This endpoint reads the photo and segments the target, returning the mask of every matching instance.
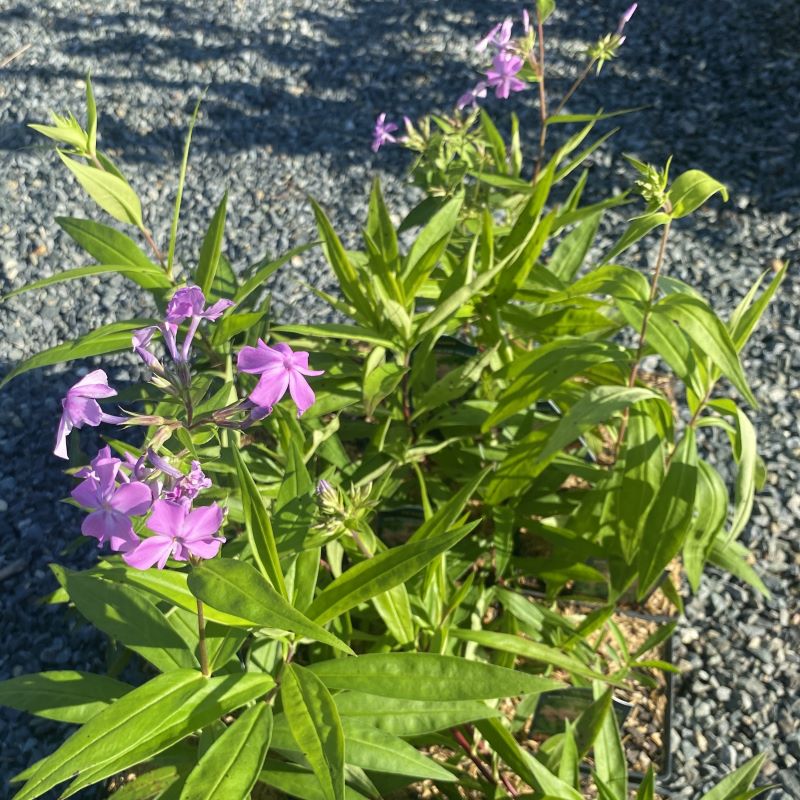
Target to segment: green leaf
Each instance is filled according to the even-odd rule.
[[[89,196],[105,211],[120,222],[131,224],[141,229],[143,225],[141,205],[139,198],[127,182],[114,174],[74,160],[58,150],[59,157],[72,172]]]
[[[651,763],[637,792],[636,800],[656,800],[655,795],[655,777],[652,765]]]
[[[281,697],[285,714],[292,734],[318,779],[327,800],[341,800],[344,796],[344,777],[345,741],[340,718],[333,699],[324,684],[315,674],[304,668],[293,664],[286,664],[281,685]]]
[[[627,563],[632,563],[638,551],[645,531],[644,527],[647,514],[663,481],[665,468],[662,441],[655,423],[644,404],[631,409],[623,450],[620,454],[621,482],[612,501],[615,521],[623,555]]]
[[[272,260],[264,257],[247,271],[252,273],[236,291],[233,297],[234,302],[239,305],[254,292],[262,286],[281,266],[290,261],[296,256],[302,254],[317,244],[313,242],[300,245],[291,249],[276,259]]]
[[[653,212],[630,220],[627,229],[604,258],[604,263],[612,262],[620,254],[645,236],[655,228],[666,224],[672,218],[668,214],[661,212]]]
[[[372,726],[361,719],[341,718],[342,726],[345,738],[346,761],[348,765],[357,767],[368,771],[407,776],[420,779],[440,780],[449,782],[454,780],[452,774],[422,754],[414,747],[395,735]],[[272,745],[274,749],[295,760],[300,760],[301,754],[296,750],[297,746],[293,740],[285,716],[277,716]]]
[[[265,769],[259,777],[259,782],[274,788],[292,797],[300,798],[300,800],[326,800],[326,796],[314,774],[296,765],[276,760],[268,759],[265,765]],[[365,796],[345,785],[344,800],[363,800]]]
[[[729,329],[734,346],[737,352],[741,351],[749,339],[769,303],[784,280],[788,267],[788,262],[785,262],[755,303],[750,304],[752,297],[746,296],[733,313],[729,323]],[[756,290],[763,277],[768,273],[764,272],[751,291]]]
[[[64,570],[64,586],[70,598],[80,613],[96,627],[152,663],[158,669],[164,672],[180,668],[188,668],[196,665],[191,645],[159,610],[154,602],[132,588],[83,573]]]
[[[670,216],[675,220],[689,215],[716,193],[721,193],[723,200],[728,201],[728,193],[726,187],[703,172],[698,170],[689,170],[676,178],[669,190],[667,197],[671,207]]]
[[[156,321],[144,319],[137,319],[105,325],[79,338],[67,341],[32,356],[19,364],[4,376],[0,384],[0,389],[17,376],[33,369],[82,358],[131,349],[132,330],[144,327]]]
[[[329,323],[331,324],[305,325],[280,325],[271,329],[276,333],[293,333],[304,336],[350,340],[367,342],[381,346],[391,350],[395,347],[394,343],[373,330],[357,325],[352,325]]]
[[[590,215],[586,218],[561,240],[547,263],[547,267],[552,273],[565,282],[571,281],[581,266],[596,236],[602,214],[602,210]]]
[[[272,708],[265,703],[258,703],[248,709],[219,737],[203,755],[188,777],[180,794],[180,800],[217,800],[222,797],[228,800],[248,800],[262,768],[269,746],[272,733]]]
[[[386,362],[379,365],[367,374],[363,383],[363,392],[365,412],[368,416],[372,415],[379,404],[397,388],[404,376],[408,373],[408,369],[395,362]]]
[[[138,279],[133,269],[126,275],[146,289],[172,285],[170,281],[136,244],[131,238],[111,227],[92,220],[66,217],[56,217],[56,221],[65,232],[100,264],[107,265],[120,265],[141,270]]]
[[[628,768],[623,749],[616,717],[613,708],[609,707],[598,735],[594,742],[595,771],[616,800],[627,800],[628,780]],[[599,699],[604,692],[604,687],[598,682],[594,683],[594,693],[595,699]]]
[[[106,676],[76,671],[50,671],[15,677],[0,683],[0,704],[18,710],[56,721],[80,724],[86,722],[113,702],[131,690],[132,686]]]
[[[576,741],[574,731],[574,727],[567,719],[559,765],[559,771],[558,778],[574,788],[578,788],[579,784],[579,759]]]
[[[505,668],[466,659],[429,653],[375,653],[314,663],[309,667],[330,689],[347,689],[385,697],[418,701],[446,701],[479,700],[518,696],[522,694],[535,694],[562,687],[558,682]]]
[[[719,368],[751,406],[757,408],[758,404],[749,387],[738,355],[724,324],[705,303],[693,297],[683,294],[669,294],[653,307],[653,315],[661,315],[676,322],[692,341],[699,353],[707,355]]]
[[[698,465],[695,429],[687,427],[673,454],[665,479],[648,514],[644,529],[644,534],[638,560],[639,585],[638,598],[644,597],[664,569],[680,550],[691,526],[698,478]]]
[[[737,796],[743,792],[749,790],[759,773],[766,759],[766,753],[762,753],[749,760],[734,772],[722,780],[719,784],[704,795],[700,800],[736,800]]]
[[[258,626],[289,631],[315,640],[348,653],[352,652],[346,644],[291,606],[268,582],[257,570],[245,562],[227,558],[204,561],[200,566],[193,569],[188,579],[188,586],[196,597],[223,611],[244,616]]]
[[[181,773],[175,764],[146,770],[146,772],[137,774],[136,780],[125,784],[114,791],[114,800],[177,800],[172,788],[181,778]]]
[[[201,679],[192,686],[188,696],[183,695],[183,702],[166,704],[161,710],[161,716],[150,720],[150,729],[141,724],[135,731],[112,731],[94,762],[87,761],[88,766],[68,788],[61,797],[69,797],[83,788],[151,758],[192,734],[258,697],[263,697],[275,684],[269,675],[241,674],[204,678],[198,673],[193,673]],[[134,693],[132,692],[99,716],[105,716]],[[78,732],[77,737],[98,719],[99,715]],[[155,712],[159,711],[157,702]]]
[[[253,330],[257,324],[261,321],[267,312],[266,309],[262,311],[252,312],[233,312],[224,316],[215,324],[211,338],[213,345],[220,345],[231,340],[239,334]]]
[[[737,539],[750,517],[754,501],[758,466],[757,437],[753,424],[745,413],[730,399],[711,400],[710,406],[721,413],[733,416],[735,420],[735,435],[729,434],[737,467],[733,516],[727,536],[729,540]]]
[[[197,100],[190,120],[185,140],[181,163],[171,226],[166,269],[169,276],[173,275],[174,258],[183,192],[184,187],[193,132],[198,116],[201,103],[205,94],[205,90]]]
[[[268,578],[274,588],[287,600],[288,597],[271,522],[262,497],[237,447],[233,446],[232,451],[240,488],[247,535],[255,561],[261,573]]]
[[[77,731],[56,751],[40,763],[15,800],[29,800],[40,796],[53,787],[83,770],[91,770],[112,759],[125,747],[153,735],[168,721],[206,680],[199,672],[192,670],[178,670],[157,677],[130,692],[94,717]]]
[[[725,537],[719,537],[714,541],[709,557],[709,561],[732,574],[757,590],[765,597],[769,597],[770,593],[757,573],[749,563],[750,554],[747,548],[737,541],[729,540]]]
[[[486,630],[464,630],[456,628],[450,628],[448,632],[450,636],[460,640],[474,642],[484,647],[520,656],[525,659],[550,666],[556,667],[586,678],[605,680],[605,676],[589,668],[581,660],[554,647],[527,639],[513,634]]]
[[[142,588],[168,601],[179,608],[196,613],[196,599],[187,586],[188,573],[171,570],[142,570],[119,566],[108,568],[103,567],[103,573],[111,580]],[[205,603],[204,614],[206,621],[216,623],[220,625],[241,628],[253,628],[253,622],[238,616],[224,613]]]
[[[378,554],[353,566],[322,591],[307,610],[308,615],[322,625],[365,601],[402,584],[426,566],[440,554],[450,549],[477,525],[477,520],[471,524],[459,527],[440,536],[419,541],[411,541]]]
[[[406,297],[415,297],[445,251],[451,235],[458,221],[464,195],[458,195],[447,202],[436,212],[415,239],[406,259],[402,278]]]
[[[698,591],[703,568],[716,538],[724,529],[728,511],[728,493],[724,481],[716,470],[702,459],[699,464],[697,494],[695,502],[697,513],[683,547],[683,558],[684,568],[693,592]]]
[[[378,729],[400,736],[414,736],[443,730],[469,722],[502,716],[500,711],[481,702],[471,700],[450,702],[431,700],[424,701],[384,697],[377,703],[374,695],[358,691],[346,691],[335,694],[334,699],[345,725],[349,719],[360,720]]]
[[[364,321],[371,323],[375,322],[375,315],[366,296],[363,292],[358,273],[349,258],[340,240],[323,210],[315,201],[310,199],[326,257],[336,276],[343,294],[359,313]]]
[[[495,408],[482,425],[482,430],[486,432],[516,413],[534,408],[537,401],[555,391],[567,380],[595,366],[611,362],[624,365],[628,362],[627,352],[619,346],[611,343],[589,341],[564,337],[536,348],[531,353],[518,356],[512,365],[510,375],[513,379],[509,386],[500,392]]]
[[[161,271],[154,269],[145,271],[139,266],[101,264],[67,270],[20,287],[0,297],[0,303],[14,296],[51,285],[93,275],[112,273],[119,274],[130,278],[143,288],[148,289],[156,288],[167,289],[172,285]]]
[[[539,456],[544,463],[565,447],[578,439],[581,434],[602,422],[609,422],[614,415],[635,404],[647,400],[652,400],[666,404],[664,398],[659,394],[649,389],[641,387],[603,386],[596,386],[584,394],[561,418],[552,434],[548,439]]]
[[[198,263],[194,275],[194,280],[206,296],[209,294],[217,269],[221,252],[226,217],[228,196],[226,190],[213,216],[206,233],[201,248]]]
[[[370,196],[368,217],[366,230],[370,238],[379,248],[384,264],[388,266],[395,264],[399,256],[397,236],[382,194],[379,180],[376,176],[373,182]]]
[[[97,128],[97,110],[90,75],[87,72],[86,81],[87,128],[87,134],[86,149],[90,154],[94,154],[96,150]]]
[[[372,602],[390,634],[400,644],[406,644],[413,641],[416,632],[413,621],[409,596],[405,586],[401,584],[387,591],[372,598]]]
[[[343,724],[346,741],[346,750],[347,762],[366,770],[423,779],[449,782],[456,780],[453,775],[430,758],[422,754],[414,747],[397,736],[360,721],[344,719]]]

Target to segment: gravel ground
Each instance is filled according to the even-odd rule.
[[[55,215],[96,215],[47,149],[25,127],[51,110],[80,109],[83,74],[91,68],[101,112],[101,139],[127,171],[147,203],[149,224],[164,243],[185,124],[198,91],[209,86],[189,172],[186,236],[196,242],[224,187],[230,188],[228,253],[237,267],[285,250],[313,235],[308,192],[328,208],[339,230],[355,237],[362,222],[370,177],[379,170],[397,211],[408,208],[414,197],[402,181],[405,153],[368,151],[370,124],[379,110],[417,115],[432,107],[447,107],[473,79],[471,43],[487,26],[484,18],[519,12],[519,5],[477,0],[191,0],[112,0],[100,6],[86,0],[42,0],[34,4],[5,0],[0,5],[0,56],[31,42],[29,53],[0,73],[0,292],[84,262],[52,220]],[[733,199],[676,228],[669,263],[671,272],[701,285],[721,309],[731,308],[759,272],[781,258],[800,261],[800,86],[800,12],[794,0],[642,0],[621,57],[581,94],[573,109],[644,106],[597,160],[598,171],[617,186],[629,183],[621,152],[657,162],[674,153],[676,170],[699,166],[728,184]],[[800,514],[797,496],[800,394],[800,302],[796,272],[790,275],[747,354],[746,365],[762,407],[755,416],[770,477],[744,537],[773,596],[766,601],[736,581],[711,572],[688,607],[675,652],[685,672],[677,683],[672,790],[678,797],[699,797],[702,788],[758,751],[769,751],[765,778],[781,785],[769,798],[800,798],[800,657],[798,651],[800,544],[793,534]],[[86,565],[94,555],[85,543],[65,554],[79,523],[75,510],[58,502],[70,486],[50,452],[61,395],[87,365],[73,365],[23,376],[0,395],[0,572],[2,615],[0,677],[56,668],[101,669],[105,656],[102,638],[56,609],[43,610],[35,601],[55,587],[47,563]],[[51,288],[0,305],[0,375],[22,358],[108,321],[149,311],[124,280],[103,278]],[[565,0],[554,24],[550,65],[563,80],[576,73],[573,59],[584,43],[613,26],[625,3]],[[3,711],[0,717],[0,784],[52,748],[62,726]],[[274,285],[274,302],[280,317],[311,318],[322,313],[298,279],[331,288],[318,256],[308,255],[283,272]],[[123,383],[136,373],[132,361],[118,356],[108,369],[114,381]],[[194,251],[183,246],[178,256],[189,262]]]

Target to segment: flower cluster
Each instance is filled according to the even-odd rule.
[[[128,565],[141,569],[164,568],[169,557],[179,561],[213,558],[226,539],[219,534],[225,511],[215,503],[194,509],[193,505],[199,494],[213,485],[197,460],[192,460],[188,472],[181,471],[169,458],[157,452],[172,430],[164,425],[140,457],[125,453],[122,459],[112,455],[109,445],[102,448],[88,466],[75,473],[81,482],[70,494],[77,503],[89,512],[81,527],[83,534],[121,554]],[[190,286],[177,290],[167,305],[163,323],[133,332],[132,347],[152,371],[154,384],[175,397],[187,399],[191,383],[190,359],[192,343],[202,320],[215,321],[233,302],[221,299],[208,307],[200,287]],[[238,401],[220,412],[222,418],[244,411],[249,413],[237,426],[243,428],[268,415],[288,391],[300,416],[315,403],[315,395],[305,377],[321,375],[322,371],[309,369],[309,353],[293,351],[287,344],[279,343],[271,347],[259,338],[257,347],[244,347],[238,354],[238,371],[259,375],[259,380],[247,400]],[[66,439],[72,429],[109,423],[150,425],[165,423],[164,419],[133,414],[125,418],[104,413],[97,400],[117,396],[103,370],[94,370],[70,388],[62,402],[63,409],[54,453],[67,459]],[[152,337],[160,331],[173,366],[167,369],[151,350]],[[179,325],[189,322],[182,342],[178,344]],[[191,428],[191,415],[187,412],[186,427]],[[144,528],[152,535],[139,537]]]
[[[162,569],[169,557],[184,562],[191,557],[208,558],[215,556],[225,539],[217,534],[223,521],[223,511],[217,504],[192,510],[192,503],[202,489],[210,487],[211,483],[204,475],[198,462],[193,462],[190,473],[185,475],[151,451],[138,460],[126,452],[125,460],[112,456],[110,447],[104,446],[88,466],[76,473],[82,482],[70,493],[73,499],[90,512],[82,523],[81,530],[84,535],[96,539],[99,547],[107,543],[112,551],[122,553],[127,564],[145,570],[157,563]],[[155,535],[142,539],[134,530],[134,518],[142,517],[151,512],[144,526]]]

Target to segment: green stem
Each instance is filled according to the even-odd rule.
[[[198,634],[199,640],[198,645],[200,662],[202,674],[207,678],[212,674],[209,666],[206,642],[205,622],[203,604],[198,597],[197,602]]]
[[[538,81],[539,99],[540,123],[539,148],[534,173],[533,183],[537,182],[544,156],[547,132],[547,119],[548,117],[545,84],[545,55],[544,44],[543,21],[540,13],[537,7],[537,29],[539,56],[538,63],[539,83]]]
[[[558,116],[574,93],[588,76],[592,68],[597,61],[597,58],[592,58],[588,63],[582,72],[566,93],[559,104],[554,113],[553,116]]]

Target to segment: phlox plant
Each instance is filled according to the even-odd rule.
[[[752,424],[739,402],[756,405],[739,357],[785,272],[761,277],[726,321],[694,288],[668,274],[668,232],[726,187],[697,169],[679,174],[630,158],[638,177],[630,192],[582,205],[591,156],[611,134],[594,132],[612,113],[564,114],[579,85],[619,53],[637,4],[625,10],[615,30],[590,47],[583,71],[559,102],[546,87],[544,24],[555,6],[540,0],[520,19],[496,23],[475,48],[486,69],[449,112],[399,124],[380,114],[371,147],[404,146],[415,154],[411,175],[423,198],[397,227],[376,180],[359,250],[346,250],[324,210],[312,201],[320,240],[236,271],[223,254],[227,196],[223,194],[195,257],[175,252],[195,109],[181,165],[169,242],[162,252],[147,225],[139,197],[118,166],[97,145],[97,109],[88,78],[86,125],[70,114],[33,128],[56,142],[57,156],[116,227],[91,219],[61,218],[56,221],[95,262],[15,289],[6,298],[54,283],[107,273],[120,273],[152,297],[156,317],[115,322],[31,357],[4,377],[69,360],[133,350],[148,379],[119,395],[103,369],[93,369],[70,388],[54,423],[54,456],[69,462],[72,502],[83,510],[81,534],[99,548],[97,565],[79,572],[52,565],[59,586],[48,602],[71,606],[115,643],[108,676],[65,670],[20,676],[0,684],[0,703],[79,727],[58,749],[17,776],[17,800],[33,800],[65,782],[64,798],[133,770],[137,778],[115,790],[120,799],[236,800],[267,795],[330,800],[391,797],[411,784],[443,797],[637,798],[657,796],[653,766],[631,786],[613,697],[633,685],[655,685],[655,671],[673,669],[659,654],[675,623],[664,624],[641,645],[627,644],[613,615],[660,592],[681,608],[680,566],[695,589],[708,560],[763,589],[739,541],[763,475]],[[281,325],[271,318],[264,285],[292,256],[320,244],[339,284],[336,296],[311,287],[345,322]],[[532,749],[529,725],[541,701],[570,685],[587,702],[559,731]],[[540,130],[527,162],[516,114],[506,141],[484,104],[523,101],[538,98]],[[730,439],[737,478],[730,488],[697,446],[706,427],[721,428]],[[749,798],[763,759],[757,756],[705,795],[705,800]],[[603,214],[643,198],[608,253],[593,245]],[[654,231],[661,232],[651,276],[623,263],[626,252]],[[106,443],[88,458],[79,445],[83,428],[98,427]],[[547,130],[578,125],[549,153]],[[593,603],[564,611],[563,598]]]

